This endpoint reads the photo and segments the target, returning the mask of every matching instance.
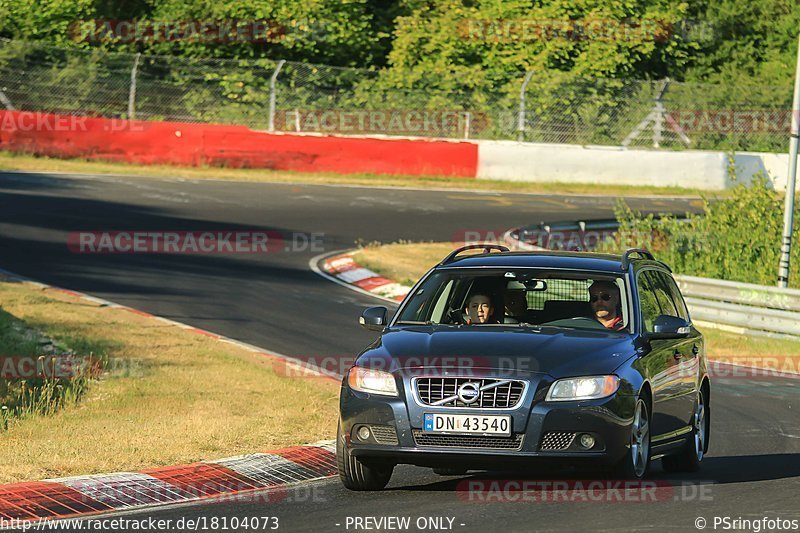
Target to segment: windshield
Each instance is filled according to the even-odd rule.
[[[604,276],[579,272],[523,269],[492,271],[482,270],[439,270],[430,275],[408,300],[395,324],[431,324],[485,326],[549,326],[582,329],[603,329],[617,331],[628,331],[630,322],[628,300],[623,277]]]

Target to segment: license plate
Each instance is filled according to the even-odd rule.
[[[489,435],[496,435],[511,436],[511,416],[487,415],[471,415],[451,414],[425,413],[423,431],[431,433]]]

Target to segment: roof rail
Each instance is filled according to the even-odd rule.
[[[452,252],[439,263],[440,266],[453,262],[458,255],[462,252],[473,249],[483,249],[486,254],[490,253],[493,250],[497,250],[501,252],[508,252],[510,251],[508,247],[494,244],[485,243],[483,244],[473,244],[464,246],[457,249]]]
[[[628,248],[624,253],[621,263],[621,267],[623,271],[626,271],[628,268],[632,259],[630,256],[635,253],[639,254],[641,258],[651,260],[655,260],[655,259],[652,253],[644,249],[636,248]]]

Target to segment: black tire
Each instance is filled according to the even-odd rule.
[[[634,409],[634,419],[631,429],[630,444],[627,452],[621,461],[615,466],[614,471],[615,476],[622,479],[637,480],[643,479],[646,475],[650,465],[651,456],[650,441],[650,429],[651,411],[648,398],[638,397]]]
[[[692,421],[692,430],[690,436],[683,449],[678,454],[662,457],[662,468],[668,472],[694,472],[698,471],[708,446],[708,440],[710,425],[708,398],[705,387],[702,387],[698,394],[695,404]]]
[[[350,454],[345,445],[345,438],[340,421],[338,426],[337,435],[336,454],[338,471],[341,482],[348,489],[356,491],[373,491],[382,490],[388,483],[392,475],[394,465],[388,464],[366,464]]]

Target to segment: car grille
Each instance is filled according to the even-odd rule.
[[[391,426],[381,425],[371,425],[370,429],[375,440],[378,444],[394,445],[398,444],[398,440],[395,428]]]
[[[575,433],[565,432],[549,432],[544,437],[539,450],[548,451],[567,450],[572,443],[575,437]]]
[[[507,437],[450,435],[432,434],[417,430],[413,430],[412,432],[416,446],[429,446],[459,448],[488,449],[501,449],[518,450],[521,448],[524,435],[522,433]]]
[[[522,399],[525,388],[525,382],[518,380],[462,378],[450,377],[443,378],[423,377],[415,379],[414,384],[419,400],[425,405],[431,405],[448,397],[456,395],[459,387],[467,382],[480,383],[480,387],[500,383],[499,386],[480,392],[479,400],[468,405],[457,399],[436,406],[447,407],[490,409],[497,408],[515,408]]]

